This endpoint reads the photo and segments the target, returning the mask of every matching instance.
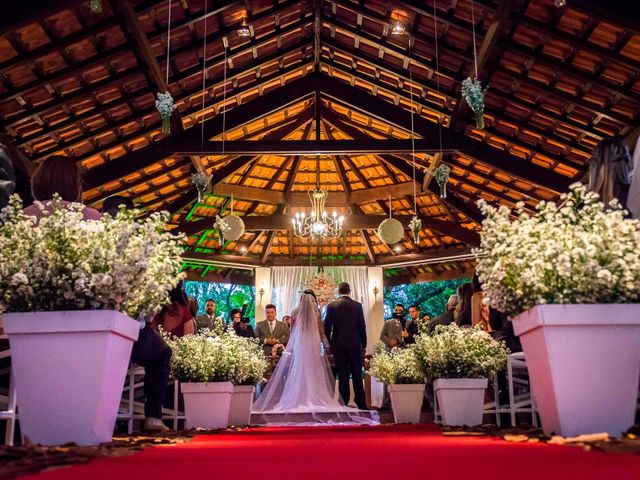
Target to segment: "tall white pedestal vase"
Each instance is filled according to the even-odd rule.
[[[388,386],[388,391],[390,396],[395,423],[412,423],[416,424],[420,422],[421,411],[424,397],[425,384],[397,384]]]
[[[11,313],[4,315],[4,328],[9,337],[22,436],[34,443],[52,445],[73,442],[79,445],[91,445],[111,441],[133,343],[138,337],[139,323],[119,312],[107,310]]]
[[[450,379],[444,378],[433,381],[434,389],[437,399],[443,424],[453,426],[460,425],[473,426],[482,424],[484,396],[488,383],[488,379],[484,378],[476,378],[462,379],[454,378]]]
[[[238,426],[249,425],[251,421],[251,408],[253,404],[253,400],[255,395],[255,386],[251,385],[233,385],[233,390],[230,407],[228,425],[233,426]]]
[[[233,390],[233,384],[229,382],[188,382],[180,384],[183,395],[185,408],[186,428],[207,428],[211,429],[226,428],[228,424]]]
[[[514,332],[520,336],[529,372],[534,397],[545,433],[553,433],[566,436],[602,432],[606,432],[613,436],[618,436],[634,424],[640,374],[640,304],[579,304],[575,305],[539,305],[517,316],[513,322]]]

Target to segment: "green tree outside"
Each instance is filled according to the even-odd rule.
[[[222,317],[226,323],[230,323],[230,311],[235,308],[241,309],[244,302],[247,302],[247,310],[245,315],[251,319],[251,323],[255,328],[255,288],[251,286],[193,281],[184,281],[186,296],[195,298],[198,303],[198,315],[203,315],[205,312],[205,304],[208,299],[213,299],[217,304],[216,315]]]
[[[445,311],[446,303],[450,295],[456,294],[457,289],[460,284],[471,282],[469,278],[430,282],[399,285],[390,288],[385,286],[384,291],[384,301],[385,319],[391,318],[395,304],[400,303],[404,305],[407,311],[410,305],[415,304],[420,308],[421,316],[428,315],[432,318],[441,314]]]

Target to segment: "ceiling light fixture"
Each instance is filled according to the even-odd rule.
[[[401,35],[405,34],[406,30],[406,26],[399,21],[401,20],[397,20],[395,24],[393,26],[391,32],[392,35]]]
[[[251,31],[247,24],[246,18],[244,18],[242,24],[237,30],[237,35],[240,37],[248,37],[251,35]]]

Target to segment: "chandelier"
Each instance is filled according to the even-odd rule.
[[[335,210],[332,216],[329,216],[324,209],[327,196],[328,195],[326,190],[321,189],[318,182],[315,189],[308,192],[311,201],[312,209],[310,216],[307,216],[303,213],[297,212],[294,218],[292,219],[293,231],[296,236],[303,239],[316,239],[316,240],[337,238],[342,235],[344,218],[342,215],[338,216]]]

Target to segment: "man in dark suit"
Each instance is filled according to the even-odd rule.
[[[364,350],[367,344],[367,336],[362,304],[350,298],[351,289],[348,283],[342,281],[337,288],[340,298],[327,306],[325,322],[325,333],[328,340],[333,354],[338,376],[340,394],[345,404],[348,405],[350,398],[349,378],[352,378],[355,400],[359,409],[367,410],[364,388],[362,380],[362,371],[363,367],[362,360]]]

